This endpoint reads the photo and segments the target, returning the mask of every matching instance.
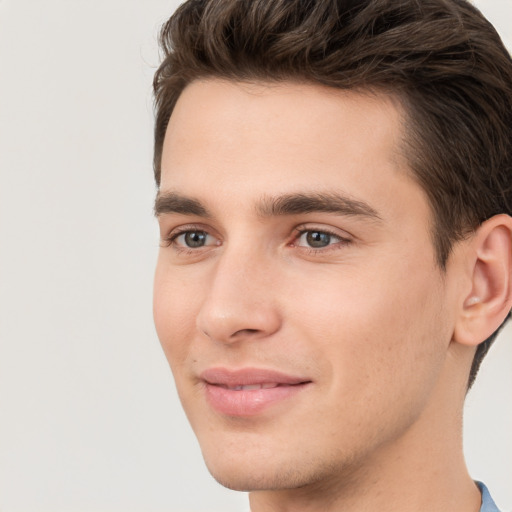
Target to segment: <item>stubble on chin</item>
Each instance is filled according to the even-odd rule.
[[[316,460],[311,457],[301,457],[299,462],[295,456],[279,462],[262,459],[255,461],[249,458],[237,463],[216,461],[212,464],[205,460],[208,469],[215,480],[224,487],[232,490],[245,492],[302,490],[305,495],[328,495],[335,487],[338,492],[344,488],[350,489],[353,481],[357,481],[360,476],[352,457],[347,457],[345,461]]]

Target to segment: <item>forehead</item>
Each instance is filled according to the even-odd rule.
[[[188,152],[201,143],[201,156],[210,151],[216,153],[219,160],[221,150],[230,150],[225,159],[238,154],[242,147],[244,153],[253,158],[258,151],[258,160],[268,154],[292,157],[297,153],[321,161],[323,155],[325,161],[333,152],[344,155],[346,161],[354,157],[360,157],[362,151],[369,157],[376,155],[390,159],[399,159],[402,134],[403,114],[398,101],[388,95],[365,92],[345,91],[319,85],[287,82],[275,83],[243,83],[214,79],[193,82],[183,92],[176,105],[168,126],[164,144],[163,165],[170,159],[185,154],[189,159],[194,156]]]
[[[176,105],[168,126],[164,143],[163,167],[180,163],[183,156],[190,162],[196,157],[215,154],[215,161],[231,160],[235,155],[258,160],[273,156],[293,162],[294,156],[307,157],[321,164],[335,153],[346,161],[366,155],[366,161],[375,156],[396,160],[400,158],[403,117],[399,104],[389,96],[340,90],[319,85],[290,83],[256,83],[250,84],[213,79],[193,82],[183,92]],[[228,151],[222,158],[221,151]],[[198,144],[202,152],[197,153]]]
[[[286,82],[280,83],[242,83],[211,79],[192,83],[186,88],[177,103],[168,126],[163,148],[161,191],[175,191],[185,195],[214,202],[247,204],[257,197],[315,191],[340,193],[368,202],[378,210],[391,206],[400,193],[418,195],[424,200],[422,191],[411,177],[406,161],[401,152],[404,116],[398,100],[383,94],[340,90],[318,85]]]

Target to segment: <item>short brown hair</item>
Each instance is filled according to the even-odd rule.
[[[453,242],[462,239],[493,215],[512,212],[512,60],[494,28],[475,7],[465,0],[187,0],[163,26],[160,36],[163,61],[154,78],[156,113],[154,159],[155,180],[160,183],[162,147],[167,126],[174,107],[183,89],[195,79],[215,77],[238,81],[275,81],[290,80],[312,82],[343,89],[362,89],[388,92],[399,98],[408,116],[405,150],[414,177],[427,194],[434,215],[433,240],[439,265],[444,270]],[[470,373],[469,386],[473,383],[482,359],[496,336],[497,332],[478,347]]]

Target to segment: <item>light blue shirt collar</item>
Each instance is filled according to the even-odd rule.
[[[481,507],[480,512],[500,512],[498,508],[492,498],[487,488],[484,484],[480,482],[476,482],[481,491],[482,495],[482,503]]]

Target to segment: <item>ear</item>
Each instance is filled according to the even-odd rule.
[[[468,253],[471,276],[471,291],[461,298],[460,314],[457,319],[454,332],[454,341],[469,346],[476,346],[488,338],[503,322],[512,306],[512,285],[511,281],[512,265],[512,217],[502,214],[493,217],[486,221],[479,227],[468,246]]]

